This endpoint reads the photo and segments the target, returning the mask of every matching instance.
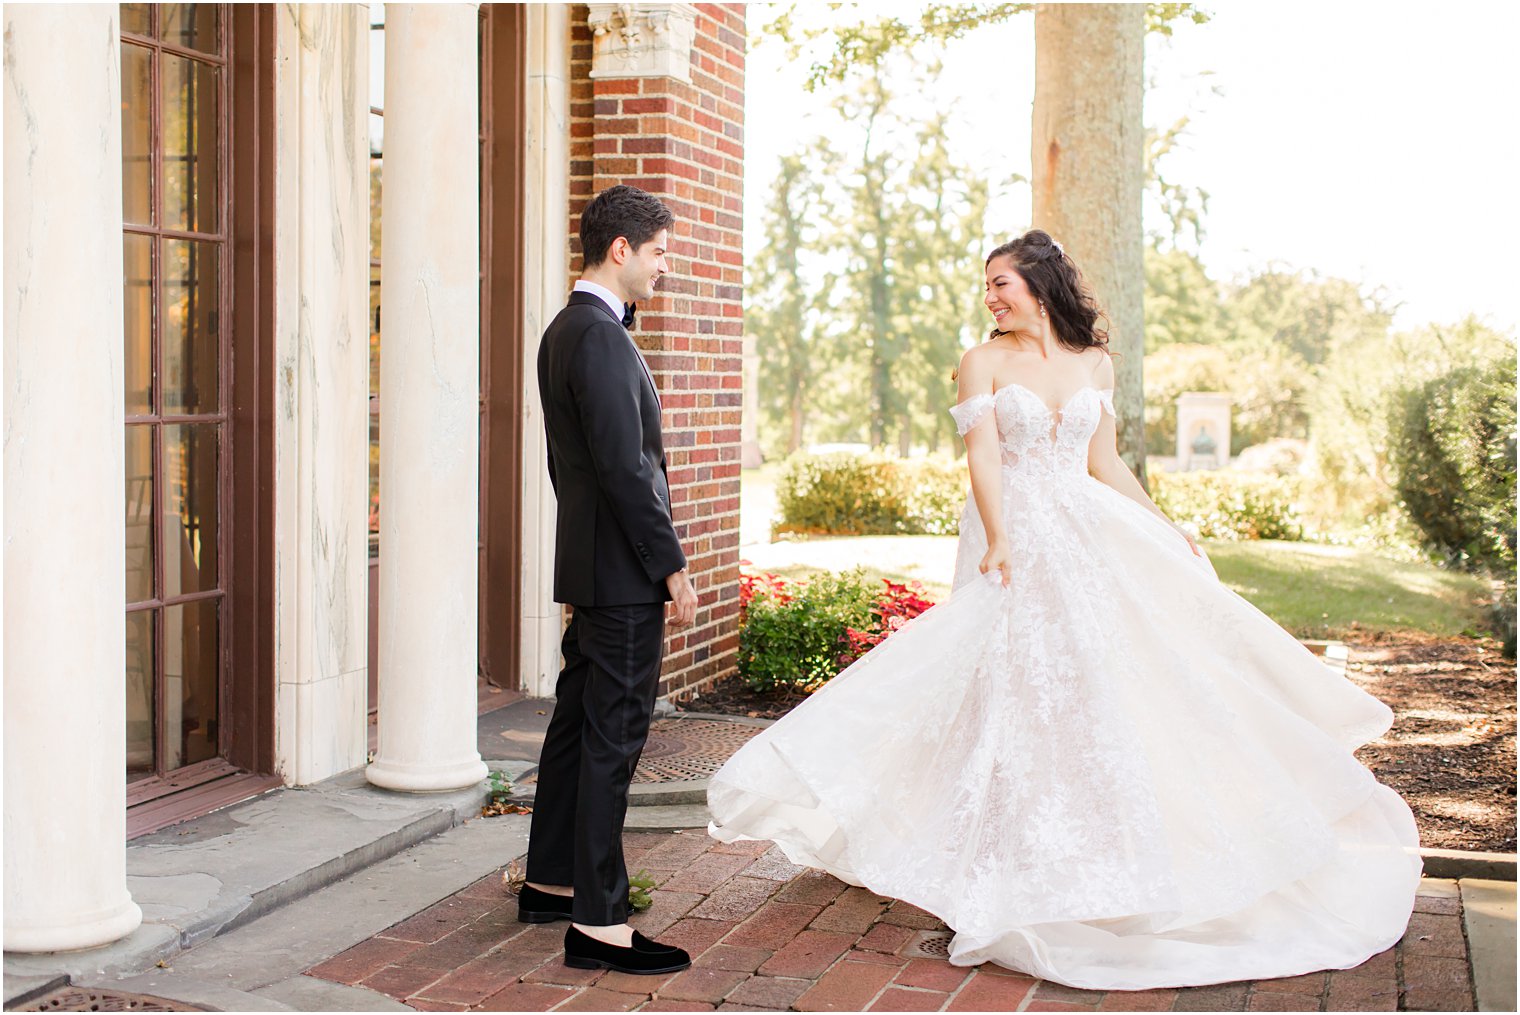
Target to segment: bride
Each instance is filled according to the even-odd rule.
[[[1416,825],[1406,804],[1356,760],[1351,751],[1390,728],[1392,711],[1323,664],[1266,616],[1221,583],[1191,537],[1165,518],[1116,454],[1112,364],[1096,307],[1075,265],[1046,233],[1035,230],[993,250],[986,263],[986,304],[996,324],[990,340],[964,354],[959,373],[959,404],[950,410],[966,443],[972,491],[962,520],[953,594],[878,646],[737,752],[709,783],[710,834],[721,840],[773,839],[792,861],[924,908],[954,929],[949,961],[966,967],[987,961],[1082,989],[1140,989],[1279,977],[1354,966],[1397,943],[1406,928],[1421,874]]]

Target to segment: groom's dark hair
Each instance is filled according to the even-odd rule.
[[[616,185],[595,196],[582,212],[580,220],[580,233],[584,266],[591,269],[605,260],[612,245],[618,237],[625,237],[634,249],[641,247],[662,229],[668,229],[674,222],[674,215],[658,198],[641,189],[626,185]]]

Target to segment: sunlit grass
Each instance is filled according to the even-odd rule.
[[[1363,549],[1278,541],[1252,541],[1233,543],[1210,543],[1204,546],[1222,580],[1295,635],[1309,638],[1342,637],[1358,632],[1412,630],[1446,637],[1482,629],[1481,603],[1487,589],[1480,579],[1425,563],[1392,560]]]

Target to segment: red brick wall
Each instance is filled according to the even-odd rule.
[[[680,697],[734,670],[738,641],[739,483],[741,434],[743,88],[745,53],[744,4],[699,4],[689,84],[671,79],[591,79],[592,39],[584,4],[572,8],[570,225],[573,275],[580,267],[579,212],[595,193],[617,183],[633,184],[662,198],[677,216],[671,239],[671,269],[649,306],[640,306],[634,337],[649,361],[661,393],[675,521],[700,598],[695,627],[669,637],[660,695]]]

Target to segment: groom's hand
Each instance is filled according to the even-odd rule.
[[[671,597],[671,604],[673,611],[671,621],[676,628],[683,628],[690,626],[694,621],[697,608],[697,597],[685,568],[666,577],[666,585]]]

